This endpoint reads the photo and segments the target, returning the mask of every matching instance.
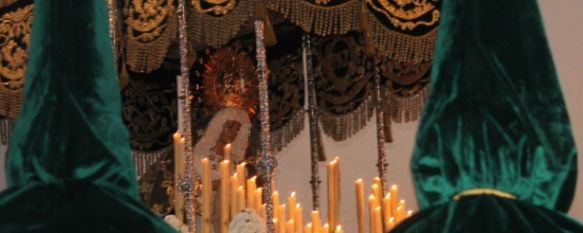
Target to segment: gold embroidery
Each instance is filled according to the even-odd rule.
[[[496,196],[502,198],[512,199],[516,199],[518,198],[514,195],[500,190],[488,188],[473,188],[475,189],[471,189],[465,190],[457,194],[453,197],[453,200],[457,201],[462,197],[466,196],[485,195],[491,195]]]
[[[131,70],[138,72],[150,72],[160,67],[171,43],[175,38],[177,25],[175,9],[172,0],[127,0],[124,10],[124,14],[127,33],[127,62]]]
[[[29,5],[3,15],[0,17],[0,116],[16,117],[20,109],[23,91],[24,79],[28,57],[28,50],[29,46],[32,21],[32,17],[33,5]]]
[[[376,0],[382,6],[379,7],[372,3],[371,0],[367,0],[370,6],[376,11],[384,15],[394,26],[399,28],[402,30],[412,30],[421,25],[428,26],[434,25],[440,19],[440,11],[432,4],[424,0],[404,0],[396,1],[398,6],[391,4],[390,0]],[[418,20],[422,16],[430,12],[434,11],[430,14],[432,15],[431,20],[428,21]],[[416,20],[417,18],[417,22],[405,22],[399,19],[403,19],[407,21]]]
[[[211,12],[217,15],[223,15],[227,14],[235,8],[236,4],[236,0],[192,0],[192,5],[196,10],[197,12],[201,14],[205,14]],[[205,8],[203,8],[203,4],[209,5],[209,7]]]

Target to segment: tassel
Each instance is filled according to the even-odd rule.
[[[318,150],[318,160],[321,162],[327,161],[326,157],[322,140],[322,134],[319,126],[316,127],[318,132],[317,134]]]
[[[375,55],[376,47],[370,35],[368,16],[367,9],[366,11],[367,5],[366,0],[361,0],[362,5],[361,6],[361,11],[359,17],[360,30],[363,35],[364,35],[365,39],[365,47],[364,52],[367,57],[371,57]]]
[[[277,43],[277,38],[270,20],[268,15],[268,11],[264,2],[260,0],[257,0],[255,6],[255,20],[263,20],[265,24],[264,27],[264,41],[265,45],[270,47],[276,45]]]

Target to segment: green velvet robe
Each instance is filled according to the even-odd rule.
[[[97,232],[101,233],[110,232],[128,233],[133,232],[176,232],[138,201],[138,191],[133,167],[130,156],[129,137],[121,118],[121,104],[108,28],[108,14],[106,0],[48,0],[35,2],[34,17],[28,69],[25,91],[25,103],[15,128],[8,155],[8,176],[9,188],[0,195],[0,233],[35,232]]]
[[[421,121],[411,165],[416,185],[417,197],[421,211],[394,229],[394,233],[459,233],[463,232],[508,233],[536,232],[540,233],[583,232],[583,226],[565,214],[569,207],[575,191],[577,165],[577,154],[567,113],[545,34],[536,0],[445,0],[442,4],[442,17],[435,52],[431,90]],[[491,195],[466,196],[457,201],[451,200],[456,193],[475,188],[490,188],[513,194],[518,200],[507,199]]]

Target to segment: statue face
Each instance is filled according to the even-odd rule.
[[[220,139],[223,143],[231,143],[236,139],[242,124],[237,121],[232,120],[228,120],[223,126],[223,130],[221,134]]]

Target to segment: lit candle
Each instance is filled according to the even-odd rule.
[[[253,177],[247,180],[246,185],[246,191],[247,203],[247,208],[254,208],[255,206],[255,200],[254,193],[256,189],[256,176]]]
[[[279,226],[279,232],[281,233],[285,233],[286,231],[286,223],[285,212],[286,206],[285,204],[281,204],[280,207],[280,214],[279,216],[275,216],[281,221],[281,224]]]
[[[381,216],[381,207],[376,207],[374,210],[374,215],[375,221],[374,219],[375,227],[375,232],[378,233],[382,233],[383,231],[382,221]]]
[[[262,190],[262,188],[257,188],[255,192],[255,201],[254,199],[255,208],[258,212],[259,211],[263,203]]]
[[[201,159],[202,175],[202,233],[211,233],[211,215],[212,193],[213,189],[212,184],[211,170],[210,163],[208,158]]]
[[[312,230],[313,226],[312,228],[312,223],[308,223],[305,227],[304,229],[304,233],[313,233],[313,228]]]
[[[184,168],[183,170],[184,162],[184,140],[178,132],[173,134],[174,150],[174,181],[176,185],[180,183],[180,178],[184,173]],[[183,214],[184,216],[184,201],[182,193],[176,189],[174,193],[175,207],[175,212],[176,216],[179,220],[184,221]]]
[[[365,205],[364,186],[363,181],[362,179],[358,179],[355,183],[356,193],[356,201],[357,213],[358,229],[358,233],[365,233]]]
[[[372,187],[372,193],[375,197],[378,200],[382,200],[382,196],[380,188],[380,186],[376,184],[373,184]]]
[[[296,226],[295,227],[296,231],[300,232],[302,228],[303,224],[303,208],[300,204],[296,204],[295,212],[293,220],[294,220]]]
[[[403,215],[404,211],[402,207],[403,206],[398,206],[396,209],[395,220],[397,224],[401,222],[404,217]]]
[[[337,196],[336,185],[337,179],[335,169],[336,171],[337,160],[335,159],[327,165],[327,176],[328,204],[328,220],[329,224],[335,225],[336,224],[337,208],[338,210],[337,203],[337,199],[336,194]]]
[[[390,189],[391,203],[391,214],[392,212],[394,216],[395,215],[397,206],[398,206],[398,189],[397,185],[392,185]]]
[[[397,210],[398,214],[397,223],[399,223],[406,218],[406,205],[405,200],[402,199],[398,204]]]
[[[229,192],[230,182],[229,168],[230,164],[229,160],[225,160],[220,163],[220,211],[221,209],[220,216],[220,233],[228,233],[228,229],[230,213],[229,207],[230,201],[230,196]]]
[[[290,219],[286,224],[286,229],[285,229],[287,233],[295,233],[295,223],[293,219]]]
[[[236,211],[239,212],[243,211],[245,208],[245,191],[243,186],[239,186],[237,189],[236,193],[237,199],[237,206]]]
[[[382,186],[381,179],[378,177],[374,177],[373,180],[373,184],[375,184],[380,187]]]
[[[294,214],[297,200],[296,197],[296,193],[294,192],[292,192],[290,196],[288,197],[289,215],[288,215],[293,221],[294,217]]]
[[[395,226],[395,219],[396,218],[392,217],[390,219],[389,217],[388,223],[388,227],[387,231],[392,230]]]
[[[342,229],[341,225],[338,225],[336,228],[334,233],[344,233],[344,231]]]
[[[273,222],[275,231],[275,233],[281,233],[280,230],[280,226],[279,228],[280,222],[277,218],[273,218]]]
[[[247,179],[246,170],[246,164],[244,161],[236,166],[236,173],[239,179],[239,183],[241,186],[245,186],[245,183]]]
[[[368,199],[369,201],[369,227],[370,233],[376,233],[376,224],[374,216],[374,211],[375,209],[378,205],[377,201],[374,195],[375,194],[371,194]]]
[[[408,210],[407,213],[407,217],[409,217],[413,215],[413,211],[412,210]]]
[[[274,216],[279,216],[280,209],[280,205],[279,192],[277,191],[273,191],[272,193],[272,197],[274,212]]]
[[[316,233],[320,233],[321,231],[322,226],[321,224],[320,215],[319,211],[315,210],[311,212],[312,228],[312,232]]]
[[[325,224],[324,224],[320,232],[323,233],[330,233],[330,231],[329,224],[327,223]]]
[[[391,200],[390,193],[387,193],[383,199],[382,201],[383,219],[386,220],[382,222],[384,222],[385,229],[388,229],[388,218],[389,220],[392,216],[391,215]]]
[[[232,147],[230,143],[228,144],[226,144],[223,149],[223,156],[224,160],[231,160],[231,153]]]

